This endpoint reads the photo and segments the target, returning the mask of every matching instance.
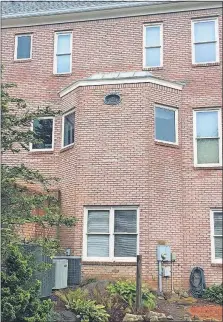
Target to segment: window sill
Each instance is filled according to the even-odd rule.
[[[194,170],[222,170],[223,168],[222,166],[202,166],[204,167],[200,166],[194,166]]]
[[[32,61],[32,59],[30,58],[28,59],[14,59],[14,63],[27,63]]]
[[[223,265],[223,263],[213,263],[212,262],[211,267],[222,267]]]
[[[49,151],[45,151],[41,150],[42,151],[29,151],[28,155],[29,154],[33,154],[31,155],[36,154],[38,154],[36,155],[41,154],[54,154],[54,150]]]
[[[74,143],[70,145],[65,147],[61,148],[60,153],[64,152],[73,148],[74,147]]]
[[[171,143],[164,142],[154,141],[155,143],[155,145],[165,146],[166,147],[175,148],[179,149],[180,148],[179,145]]]
[[[150,71],[157,70],[163,70],[163,67],[161,66],[159,67],[143,67],[144,72],[145,71],[147,71],[152,70]]]
[[[212,63],[207,63],[195,64],[197,63],[192,64],[192,68],[200,67],[204,67],[219,66],[220,64],[220,62],[214,62]]]
[[[84,260],[86,261],[82,261],[82,265],[87,265],[102,266],[106,266],[104,265],[109,266],[136,266],[136,261],[134,262],[124,262],[126,261],[121,262],[115,261],[109,262],[99,261],[101,262],[95,261],[90,261]]]
[[[68,77],[72,76],[72,73],[63,73],[59,74],[53,74],[54,77]]]

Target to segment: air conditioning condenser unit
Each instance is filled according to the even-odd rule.
[[[53,289],[62,289],[67,287],[68,271],[68,260],[64,259],[53,259],[53,263],[55,264],[55,287],[54,285]]]

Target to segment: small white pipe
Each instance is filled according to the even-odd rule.
[[[159,293],[162,294],[162,265],[161,261],[158,261],[158,283]]]

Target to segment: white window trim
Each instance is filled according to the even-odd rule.
[[[45,117],[38,117],[39,121],[41,119],[52,119],[53,121],[52,137],[52,148],[48,149],[34,149],[32,148],[33,144],[31,143],[30,142],[29,147],[30,151],[33,151],[31,152],[36,151],[34,152],[39,151],[37,152],[45,151],[43,152],[49,151],[53,151],[54,149],[54,140],[55,124],[55,118],[50,116],[49,117],[47,116]],[[33,131],[33,120],[31,123],[31,131]]]
[[[54,56],[53,69],[53,73],[57,75],[68,74],[72,73],[72,43],[73,35],[72,31],[62,31],[58,32],[55,32],[54,35]],[[67,35],[65,34],[70,34],[70,70],[69,72],[65,72],[59,73],[57,71],[57,52],[58,36],[61,35]]]
[[[75,121],[75,109],[71,109],[73,110],[70,110],[62,115],[62,137],[61,146],[62,148],[66,148],[74,145],[74,142],[68,145],[64,145],[64,126],[65,116],[69,115],[70,114],[74,113],[74,123]],[[74,125],[74,132],[75,130],[75,123]],[[74,139],[75,141],[75,136]]]
[[[32,58],[32,48],[33,38],[33,34],[19,34],[15,35],[15,41],[14,56],[14,60],[16,61],[20,61],[31,60]],[[30,48],[30,57],[28,58],[17,58],[17,52],[18,42],[18,38],[22,36],[29,36],[31,37]]]
[[[218,23],[218,19],[217,17],[215,18],[206,18],[196,19],[192,20],[191,29],[191,34],[192,52],[192,64],[197,65],[199,65],[211,63],[218,63],[219,61],[219,38]],[[194,28],[194,24],[201,22],[205,22],[208,21],[214,21],[215,23],[215,34],[216,52],[216,60],[214,61],[200,62],[196,62],[195,59],[195,45]],[[207,42],[203,42],[205,43],[209,43],[208,40]]]
[[[219,258],[220,259],[216,259],[215,256],[215,251],[214,234],[214,213],[218,212],[221,213],[222,213],[222,210],[220,209],[211,209],[210,212],[210,223],[211,239],[211,262],[213,263],[217,263],[222,264],[223,260]]]
[[[194,166],[197,167],[217,167],[222,166],[222,135],[221,116],[221,108],[207,108],[203,109],[197,109],[193,110],[193,142],[194,162]],[[219,143],[219,163],[210,163],[198,164],[197,161],[197,140],[196,142],[197,135],[196,122],[196,118],[197,112],[209,112],[211,111],[217,111],[218,113],[218,123]]]
[[[178,140],[178,108],[171,107],[159,104],[155,104],[154,109],[154,140],[157,142],[159,142],[172,145],[177,145],[179,144]],[[175,131],[176,141],[174,142],[167,141],[161,140],[156,139],[156,121],[155,112],[157,107],[159,107],[165,109],[170,110],[175,112]]]
[[[124,207],[120,206],[109,207],[97,206],[99,207],[93,206],[95,207],[85,207],[84,210],[84,217],[83,238],[83,256],[82,260],[84,261],[95,262],[93,261],[102,262],[136,262],[136,257],[114,257],[114,235],[113,231],[114,227],[114,211],[117,210],[136,210],[137,214],[137,229],[136,233],[137,237],[137,254],[139,254],[139,208],[137,207],[132,207],[128,206]],[[88,215],[88,211],[90,210],[108,210],[109,212],[109,233],[110,237],[109,242],[110,240],[109,247],[109,252],[111,252],[112,253],[110,257],[87,257],[87,233]]]
[[[144,24],[143,27],[143,68],[152,68],[163,67],[163,24],[161,23],[153,23],[149,24]],[[160,65],[156,66],[152,66],[146,65],[146,33],[146,29],[149,27],[153,27],[155,26],[159,26],[160,28]]]

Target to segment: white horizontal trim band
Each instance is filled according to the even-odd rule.
[[[184,85],[183,84],[179,84],[172,82],[156,78],[152,76],[148,76],[150,77],[129,78],[117,79],[108,79],[88,80],[81,80],[76,82],[64,89],[59,92],[60,97],[62,97],[79,87],[92,86],[111,85],[128,84],[147,83],[151,83],[159,85],[178,90],[182,90]]]

